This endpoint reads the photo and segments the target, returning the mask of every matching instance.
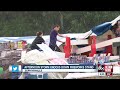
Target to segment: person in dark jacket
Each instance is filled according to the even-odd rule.
[[[61,52],[60,48],[57,46],[56,42],[58,41],[63,43],[63,42],[57,39],[57,34],[60,38],[61,37],[67,38],[66,37],[58,33],[59,29],[60,31],[60,26],[58,25],[54,25],[53,28],[50,33],[50,38],[49,47],[54,51],[56,51]]]
[[[37,36],[34,40],[31,45],[31,50],[32,50],[36,49],[41,51],[41,49],[36,45],[39,44],[45,43],[45,42],[43,38],[42,39],[43,33],[44,32],[37,32],[36,35]]]

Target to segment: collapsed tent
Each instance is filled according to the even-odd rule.
[[[90,30],[93,32],[90,34],[94,34],[98,36],[99,36],[103,34],[109,30],[111,30],[112,27],[116,24],[119,19],[120,21],[120,16],[118,16],[118,17],[114,19],[114,20],[110,22],[106,22],[97,26],[96,26]]]
[[[68,63],[64,60],[66,59],[61,58],[58,56],[57,55],[54,51],[53,51],[45,44],[40,44],[37,46],[42,47],[44,47],[42,49],[43,51],[34,50],[28,51],[30,52],[25,53],[25,55],[21,57],[21,59],[17,62],[21,62],[20,61],[24,64],[28,64],[32,65],[30,64],[35,65],[67,65]],[[64,77],[68,74],[66,73],[48,73],[48,79],[64,79]],[[37,75],[37,76],[42,74],[44,73],[38,72],[36,73],[30,73],[30,75]],[[20,79],[24,79],[25,77],[25,73],[21,73],[23,74],[18,78]]]

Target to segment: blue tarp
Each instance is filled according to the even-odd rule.
[[[92,32],[96,34],[98,36],[102,35],[103,34],[109,30],[111,30],[112,26],[111,23],[107,22],[105,23],[104,23],[94,27],[93,29],[92,27]]]

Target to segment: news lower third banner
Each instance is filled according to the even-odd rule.
[[[9,71],[12,72],[97,72],[97,70],[96,65],[22,65],[24,66],[18,65],[10,65],[9,67]]]

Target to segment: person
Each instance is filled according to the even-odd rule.
[[[113,33],[114,33],[116,37],[120,37],[120,20],[118,20],[116,24],[111,28],[113,29],[111,29]]]
[[[42,37],[43,36],[43,32],[37,32],[36,35],[37,36],[34,40],[31,45],[31,50],[32,50],[36,49],[41,51],[41,50],[37,45],[37,44],[41,44],[46,42],[45,41]]]
[[[115,34],[116,37],[120,37],[120,20],[118,20],[116,24],[112,27],[111,31]],[[120,51],[119,50],[120,46],[118,47],[117,48],[117,53],[119,56]]]
[[[55,25],[54,27],[53,25],[53,28],[50,33],[50,40],[49,47],[54,51],[56,51],[61,52],[60,48],[57,46],[56,41],[62,42],[63,44],[63,42],[57,39],[57,35],[61,37],[65,37],[64,38],[66,37],[58,33],[59,29],[60,31],[60,26],[59,25]]]

